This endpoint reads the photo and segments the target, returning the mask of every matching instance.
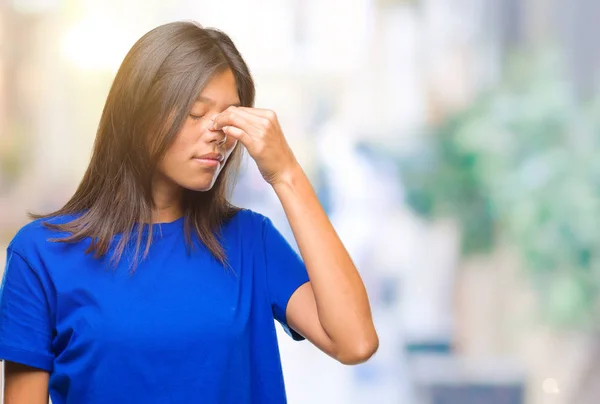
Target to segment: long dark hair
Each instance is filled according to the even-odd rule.
[[[234,73],[241,105],[250,107],[254,105],[255,87],[249,69],[231,39],[221,31],[203,27],[194,22],[173,22],[153,29],[138,40],[126,56],[117,73],[108,95],[98,127],[90,163],[74,195],[60,210],[45,215],[29,214],[34,219],[48,219],[65,215],[77,215],[68,223],[44,222],[49,228],[70,233],[68,237],[51,239],[60,242],[78,242],[89,237],[92,241],[86,251],[99,258],[107,254],[115,235],[122,233],[111,260],[115,265],[120,259],[133,234],[137,233],[135,256],[136,263],[143,238],[146,244],[143,257],[147,255],[150,247],[152,228],[151,223],[154,204],[152,196],[152,178],[158,164],[184,123],[198,95],[211,78],[227,69]],[[241,159],[241,148],[237,145],[211,190],[204,192],[184,191],[183,202],[186,244],[192,246],[191,231],[195,231],[199,239],[221,263],[226,264],[226,255],[219,238],[219,228],[239,211],[229,200]],[[149,236],[144,237],[144,228],[149,228]]]

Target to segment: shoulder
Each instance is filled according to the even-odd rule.
[[[227,223],[222,230],[226,240],[236,240],[241,241],[243,245],[255,247],[263,244],[266,237],[270,232],[273,227],[270,218],[263,214],[249,209],[240,209]]]
[[[49,239],[63,237],[68,234],[51,229],[47,224],[63,224],[75,219],[75,216],[57,216],[50,218],[36,219],[28,223],[19,229],[9,243],[8,248],[23,255],[31,253],[32,250],[37,250],[48,242]]]
[[[248,209],[242,208],[233,217],[228,224],[238,227],[240,229],[247,231],[254,231],[263,229],[264,225],[270,221],[269,218],[262,214],[252,210]]]

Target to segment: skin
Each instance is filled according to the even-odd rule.
[[[47,404],[49,400],[48,393],[49,373],[44,371],[32,368],[22,365],[6,361],[4,368],[5,375],[4,404]]]
[[[157,208],[153,215],[153,222],[168,222],[176,219],[182,215],[180,200],[183,189],[199,191],[206,191],[211,189],[222,169],[238,142],[235,138],[226,136],[224,131],[212,129],[213,120],[217,115],[232,105],[240,105],[235,79],[231,71],[227,70],[211,80],[203,90],[191,110],[189,116],[180,132],[160,163],[156,174],[153,180],[153,196]],[[224,158],[223,162],[216,167],[193,158],[207,154],[214,153],[222,154]]]
[[[359,364],[370,358],[378,348],[378,338],[372,319],[367,293],[357,270],[325,213],[306,175],[297,161],[284,136],[275,112],[263,109],[240,107],[235,80],[231,71],[226,71],[211,80],[201,93],[181,131],[161,162],[153,181],[153,195],[157,208],[153,214],[153,222],[171,222],[183,214],[180,203],[183,189],[206,191],[213,186],[225,162],[239,142],[256,162],[263,177],[273,188],[282,205],[307,268],[310,281],[296,290],[288,303],[286,314],[289,325],[324,352],[344,364]],[[45,372],[6,362],[5,404],[47,404],[49,374]],[[224,157],[219,165],[195,158],[208,153],[218,153]]]

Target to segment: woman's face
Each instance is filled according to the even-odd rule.
[[[159,164],[155,184],[169,187],[175,186],[195,191],[207,191],[212,188],[218,176],[235,147],[237,143],[236,139],[226,137],[222,131],[211,130],[212,118],[232,105],[240,105],[236,83],[233,73],[229,69],[213,77],[199,95],[183,125],[181,130]],[[162,184],[156,184],[158,180]]]

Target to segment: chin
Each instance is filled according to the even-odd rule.
[[[190,191],[199,192],[206,192],[211,190],[213,186],[211,183],[210,185],[202,186],[184,186],[184,188]]]
[[[196,192],[205,192],[210,191],[213,187],[215,182],[213,181],[209,181],[211,182],[207,182],[185,183],[181,183],[180,186],[188,190]]]

